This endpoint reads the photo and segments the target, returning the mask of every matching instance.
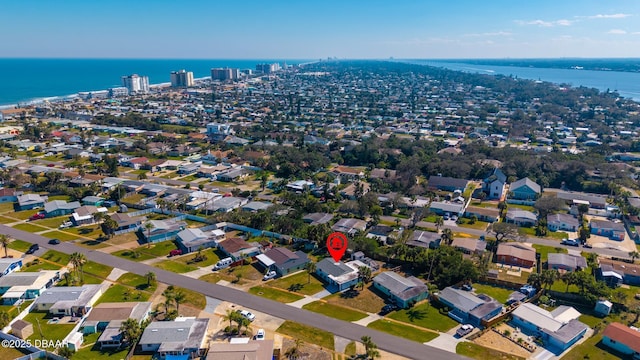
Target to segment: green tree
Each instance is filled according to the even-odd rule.
[[[73,252],[70,257],[70,261],[74,267],[74,271],[76,272],[76,275],[80,274],[80,280],[82,284],[83,282],[83,267],[84,265],[87,261],[86,257],[84,254],[77,252]]]
[[[434,223],[438,233],[444,224],[444,220],[442,216],[436,216],[435,223]]]
[[[634,261],[635,263],[635,259],[640,258],[640,253],[637,251],[633,251],[628,253],[629,257],[631,257],[633,263]],[[0,241],[1,243],[1,239],[0,237]],[[6,245],[5,248],[6,250]]]
[[[366,359],[371,360],[372,360],[381,356],[377,348],[377,345],[372,341],[371,337],[367,336],[362,336],[361,339],[362,342],[365,347],[365,351]]]
[[[300,348],[302,341],[299,339],[295,339],[294,344],[294,345],[286,350],[284,354],[289,360],[297,360],[302,354]]]
[[[152,271],[150,271],[145,274],[145,277],[147,281],[147,285],[148,287],[152,285],[151,284],[155,283],[156,279],[156,274]]]
[[[11,240],[6,234],[0,234],[0,243],[4,249],[5,254],[5,258],[8,257],[7,247]]]
[[[129,318],[121,324],[120,329],[122,336],[123,343],[127,343],[129,348],[134,345],[138,340],[142,334],[142,329],[140,325],[137,320],[132,318]]]
[[[315,262],[311,261],[309,261],[305,266],[305,268],[308,274],[308,284],[310,284],[310,278],[313,273],[317,270],[317,266]]]
[[[372,272],[370,267],[366,266],[360,266],[358,269],[358,278],[365,284],[370,282],[372,277]]]
[[[447,245],[451,245],[453,241],[453,233],[451,229],[447,228],[446,228],[442,230],[441,238]]]
[[[181,291],[176,291],[173,296],[173,301],[175,302],[176,308],[176,310],[179,314],[179,307],[180,303],[184,303],[186,299],[187,298],[185,293]]]
[[[11,316],[5,311],[0,311],[0,328],[3,328],[8,325],[11,320]]]

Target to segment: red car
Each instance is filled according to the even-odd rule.
[[[177,250],[171,250],[169,254],[169,257],[175,256],[182,255],[182,251],[179,249],[175,249]]]
[[[36,213],[30,217],[29,216],[29,220],[34,220],[43,219],[45,218],[45,214],[43,213]]]

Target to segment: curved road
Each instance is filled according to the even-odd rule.
[[[363,336],[370,336],[377,345],[381,349],[413,359],[453,360],[465,358],[458,355],[426,345],[381,332],[365,327],[336,319],[249,294],[240,290],[209,283],[157,268],[144,264],[138,263],[97,251],[91,250],[64,242],[58,245],[48,245],[48,238],[9,227],[5,225],[0,225],[0,232],[14,238],[37,244],[43,248],[53,249],[69,254],[76,252],[84,253],[89,260],[104,264],[143,276],[150,271],[155,272],[158,281],[192,290],[207,296],[236,304],[268,314],[279,318],[291,320],[327,331],[341,337],[357,341]]]

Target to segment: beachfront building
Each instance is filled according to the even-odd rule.
[[[172,71],[170,74],[171,87],[177,88],[182,87],[189,87],[194,86],[193,72],[188,72],[184,69],[179,71]]]
[[[211,68],[211,79],[214,80],[223,81],[234,80],[238,80],[240,76],[240,71],[236,68]]]
[[[147,76],[140,76],[136,74],[126,76],[122,76],[121,80],[122,82],[122,86],[127,88],[130,93],[148,93],[150,89],[149,84],[149,80]]]

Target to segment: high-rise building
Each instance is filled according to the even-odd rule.
[[[188,72],[183,69],[183,70],[171,72],[170,76],[171,80],[171,87],[190,87],[194,86],[193,72]]]
[[[240,70],[236,68],[211,68],[211,76],[212,80],[226,81],[229,80],[238,80],[240,77]]]
[[[122,85],[128,89],[130,94],[135,93],[145,93],[149,92],[149,80],[147,76],[140,76],[136,74],[131,75],[122,77]]]
[[[280,64],[276,63],[270,64],[263,63],[265,64],[257,64],[256,67],[256,72],[264,74],[270,74],[277,71],[281,69]]]

